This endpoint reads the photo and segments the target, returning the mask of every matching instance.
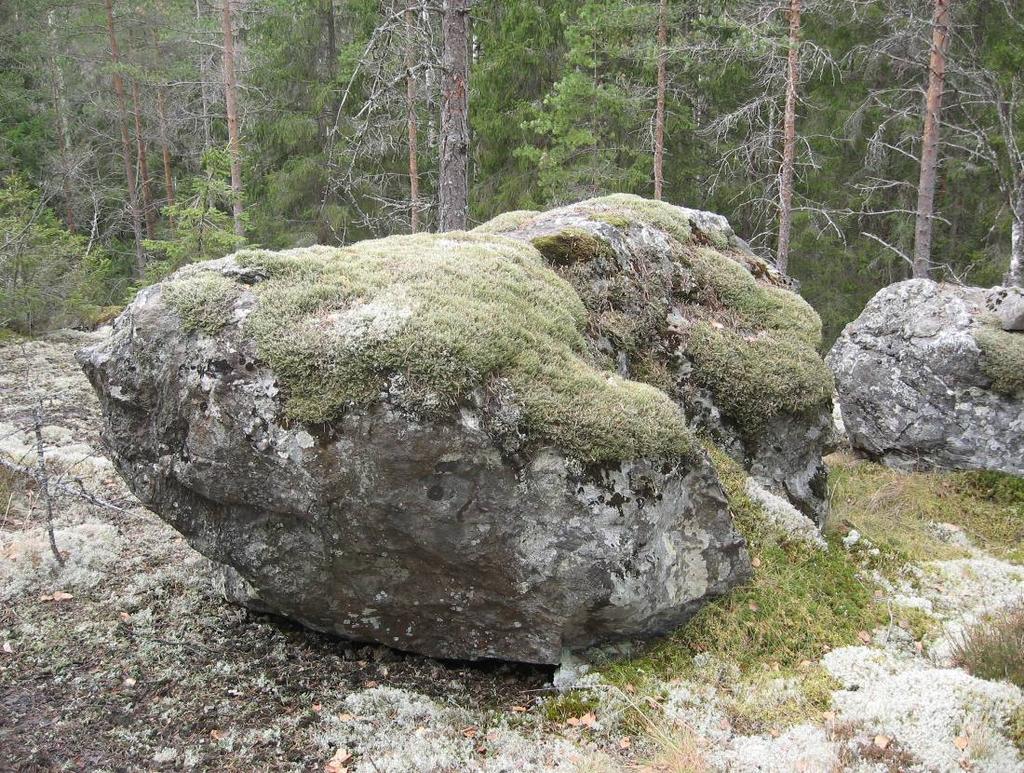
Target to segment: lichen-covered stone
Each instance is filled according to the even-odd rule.
[[[853,448],[894,467],[909,469],[986,469],[1024,475],[1024,332],[1004,331],[985,303],[993,291],[914,279],[885,287],[870,301],[859,318],[847,326],[827,357],[835,375],[844,424]]]
[[[817,351],[821,341],[821,323],[815,311],[791,289],[791,281],[749,250],[721,216],[618,193],[542,213],[519,213],[511,219],[500,216],[479,229],[532,244],[582,298],[587,313],[586,338],[591,358],[617,370],[621,376],[651,384],[668,393],[685,412],[692,428],[708,433],[768,489],[786,497],[806,515],[820,522],[826,513],[825,471],[820,456],[831,436],[832,378]]]
[[[250,606],[287,615],[313,628],[441,657],[557,662],[565,649],[668,632],[747,575],[749,562],[712,465],[694,441],[684,413],[663,391],[609,370],[593,353],[584,334],[590,317],[574,287],[554,272],[531,245],[498,236],[456,233],[377,240],[342,249],[312,248],[282,252],[246,251],[225,259],[191,266],[137,295],[106,340],[80,353],[80,361],[102,400],[110,458],[140,499],[225,570],[224,590]]]

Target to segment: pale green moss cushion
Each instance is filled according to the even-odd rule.
[[[500,376],[510,384],[523,411],[525,428],[533,437],[586,460],[683,456],[696,448],[681,411],[661,390],[596,368],[584,360],[586,312],[576,290],[548,267],[532,246],[488,234],[448,233],[390,237],[341,248],[315,247],[278,252],[242,251],[233,256],[238,266],[267,278],[244,288],[215,269],[192,271],[166,282],[163,297],[179,313],[186,328],[211,335],[232,321],[232,302],[241,292],[250,291],[257,301],[241,327],[286,389],[286,411],[293,419],[320,423],[340,416],[348,406],[377,402],[395,378],[400,379],[410,407],[452,407],[460,397]]]

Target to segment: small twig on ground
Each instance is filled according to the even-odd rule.
[[[46,508],[46,519],[49,542],[51,550],[58,564],[63,568],[65,561],[58,549],[55,538],[53,522],[53,508],[44,453],[44,446],[42,434],[43,418],[43,410],[42,399],[40,398],[35,409],[34,417],[38,470],[38,478]]]

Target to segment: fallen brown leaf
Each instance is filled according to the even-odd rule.
[[[349,722],[355,719],[354,715],[350,713],[342,713],[338,715],[338,719],[343,722]]]
[[[596,715],[592,712],[588,712],[579,718],[580,724],[585,726],[591,728],[595,727],[597,723]]]
[[[965,736],[959,736],[954,739],[953,743],[958,749],[962,751],[966,749],[970,743],[970,739]]]
[[[335,753],[325,766],[324,770],[328,773],[346,773],[347,769],[346,765],[352,758],[351,752],[345,747],[339,747]]]
[[[478,729],[474,726],[470,726],[463,729],[462,735],[467,738],[471,738],[475,737],[478,733]]]
[[[220,741],[224,737],[224,733],[221,730],[215,729],[210,731],[210,735],[212,739],[216,741]]]
[[[631,739],[627,736],[625,736],[620,739],[619,744],[619,748],[623,750],[628,750],[631,746]]]
[[[871,634],[865,630],[861,630],[857,635],[860,641],[866,644],[870,643],[872,640]]]
[[[887,736],[883,735],[876,735],[874,739],[874,744],[878,749],[885,750],[889,746],[891,742],[891,738]]]
[[[527,707],[521,706],[516,705],[511,708],[512,712],[517,713],[524,713],[528,711]]]

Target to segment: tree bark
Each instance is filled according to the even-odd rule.
[[[211,134],[209,100],[207,93],[208,73],[206,55],[200,49],[198,59],[200,78],[200,93],[202,114],[201,121],[204,142],[203,147],[204,152],[209,150],[211,146]],[[202,15],[200,4],[200,0],[195,0],[195,7],[197,26],[201,23]]]
[[[408,7],[405,11],[406,46],[405,51],[408,148],[408,164],[410,184],[410,232],[415,233],[420,230],[419,187],[417,152],[418,141],[417,136],[418,129],[416,109],[416,86],[413,68],[415,61],[413,9]]]
[[[776,263],[778,270],[784,273],[787,271],[792,227],[792,204],[794,185],[796,146],[796,108],[799,79],[799,60],[801,17],[801,0],[790,0],[788,16],[789,24],[786,91],[784,114],[783,137],[783,153],[780,171],[779,202],[779,228]]]
[[[1016,196],[1012,214],[1010,262],[1005,284],[1009,286],[1024,287],[1024,184]]]
[[[658,56],[657,63],[657,89],[654,140],[654,199],[662,200],[663,190],[664,143],[665,121],[665,104],[668,54],[667,47],[668,34],[667,13],[668,0],[660,0],[657,33]]]
[[[920,166],[913,261],[913,277],[926,279],[930,274],[935,190],[938,165],[939,133],[945,74],[946,55],[949,41],[949,0],[934,0],[932,24],[932,42],[930,56]]]
[[[239,236],[244,236],[240,149],[237,106],[237,85],[236,81],[233,30],[231,11],[231,0],[222,0],[222,28],[224,39],[223,64],[225,97],[231,164],[231,182],[233,205],[234,233]]]
[[[175,186],[172,171],[171,156],[167,136],[163,86],[157,88],[156,99],[164,178],[166,200],[168,208],[175,205]],[[170,222],[173,226],[173,217]]]
[[[47,16],[50,50],[50,61],[54,107],[57,126],[58,149],[61,169],[61,185],[65,208],[65,222],[69,231],[73,234],[76,230],[70,192],[69,181],[70,166],[68,154],[71,143],[67,117],[67,107],[63,72],[57,56],[56,26],[54,20],[54,11],[50,10]]]
[[[461,230],[466,227],[468,219],[468,152],[469,142],[468,109],[469,47],[469,0],[445,0],[442,11],[442,95],[440,136],[439,182],[439,231]]]
[[[169,208],[175,204],[175,188],[172,170],[171,157],[167,134],[167,127],[165,105],[164,83],[159,83],[156,90],[156,102],[159,138],[161,147],[166,201]],[[160,59],[159,34],[155,29],[153,35],[154,50],[158,60]],[[168,219],[173,228],[173,216]]]
[[[141,191],[147,238],[155,239],[155,216],[145,139],[143,133],[138,85],[136,81],[132,80],[131,92],[132,96],[136,149],[139,172],[141,176]]]
[[[122,149],[122,158],[129,196],[129,209],[132,222],[136,259],[136,270],[140,273],[146,263],[143,248],[142,223],[135,172],[131,157],[125,92],[123,80],[120,71],[120,55],[114,27],[112,0],[105,0],[108,33],[113,74],[112,78],[116,97]]]

